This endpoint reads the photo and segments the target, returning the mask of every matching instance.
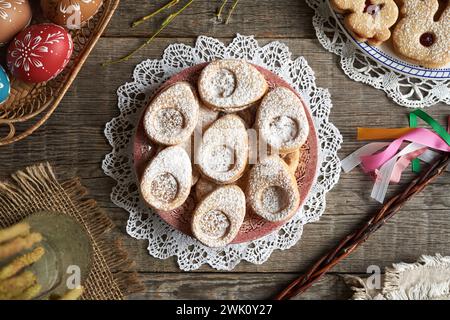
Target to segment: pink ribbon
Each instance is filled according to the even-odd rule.
[[[396,163],[393,171],[391,175],[390,182],[394,183],[398,183],[400,182],[403,171],[408,167],[412,160],[418,157],[424,153],[428,149],[425,147],[423,148],[415,151],[405,155],[399,158],[399,159]]]
[[[395,140],[383,151],[373,155],[365,156],[361,156],[363,170],[367,173],[370,172],[375,171],[375,169],[379,168],[389,160],[393,158],[400,148],[404,141],[408,141],[423,145],[430,148],[446,152],[450,152],[450,146],[440,137],[435,133],[427,129],[423,128],[418,128]]]

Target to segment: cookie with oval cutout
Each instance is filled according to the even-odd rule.
[[[244,122],[241,118],[236,115],[227,115],[220,118],[211,125],[205,132],[203,136],[202,142],[199,148],[197,157],[198,165],[202,174],[209,179],[218,184],[227,184],[232,183],[240,178],[244,172],[248,162],[249,147],[248,144],[248,137]]]
[[[268,85],[263,75],[252,65],[242,60],[218,60],[212,62],[202,70],[198,83],[199,94],[203,102],[212,109],[225,112],[230,113],[245,109],[262,98],[267,91]]]
[[[142,196],[148,205],[157,210],[168,211],[180,207],[186,200],[190,193],[192,182],[192,177],[191,162],[187,153],[181,146],[172,146],[165,149],[158,153],[155,157],[149,164],[145,170],[140,183],[140,188]]]
[[[165,89],[156,96],[151,102],[144,114],[144,128],[147,135],[154,142],[164,145],[176,145],[188,139],[193,132],[197,124],[199,116],[199,103],[191,85],[186,82],[178,82]]]
[[[256,214],[269,221],[275,222],[288,220],[294,215],[300,204],[300,196],[296,180],[289,167],[282,159],[277,156],[269,156],[253,167],[250,172],[247,190],[246,194],[248,198],[251,207]]]
[[[238,233],[241,226],[244,220],[246,209],[246,202],[244,193],[238,186],[222,186],[212,192],[201,201],[195,210],[192,220],[192,230],[195,237],[201,242],[207,246],[212,247],[222,247],[232,242]]]
[[[266,95],[262,101],[257,113],[255,122],[255,126],[259,132],[261,138],[272,148],[278,150],[282,153],[288,153],[293,152],[301,147],[307,140],[309,133],[309,126],[303,103],[299,97],[293,92],[287,88],[281,87],[277,87]]]

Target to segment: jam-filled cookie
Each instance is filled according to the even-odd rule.
[[[373,45],[378,45],[390,38],[391,34],[389,28],[393,26],[397,20],[398,16],[398,8],[394,0],[331,0],[331,3],[335,10],[344,14],[344,22],[347,29],[360,41],[366,41]]]
[[[436,68],[444,66],[450,62],[450,1],[426,0],[399,0],[401,7],[401,18],[394,29],[392,39],[395,51],[402,56],[420,65],[431,68]]]

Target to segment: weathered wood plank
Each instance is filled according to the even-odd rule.
[[[308,7],[304,1],[292,0],[271,1],[267,0],[252,1],[246,0],[239,3],[228,25],[218,22],[215,16],[222,0],[196,0],[182,15],[178,16],[166,30],[162,32],[161,37],[196,37],[200,35],[210,35],[226,37],[232,37],[237,33],[254,35],[261,37],[290,38],[294,37],[305,38],[314,38],[315,35],[312,24],[313,11]],[[130,26],[133,21],[154,11],[170,0],[160,0],[143,3],[139,1],[122,1],[110,25],[106,31],[105,35],[115,37],[147,37],[157,30],[159,26],[168,14],[177,10],[187,1],[180,1],[179,5],[168,11],[157,16],[138,27],[131,30]],[[230,5],[225,8],[224,17],[226,17],[232,1],[228,1]]]
[[[222,299],[237,300],[270,299],[281,290],[298,275],[292,274],[229,273],[217,274],[163,274],[151,273],[139,274],[146,287],[146,292],[130,296],[129,299],[171,299],[194,300],[224,300]],[[351,297],[352,292],[338,275],[328,275],[323,278],[309,290],[297,299],[347,299]]]

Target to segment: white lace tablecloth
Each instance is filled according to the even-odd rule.
[[[111,193],[112,202],[130,213],[126,231],[136,239],[148,240],[148,251],[154,257],[164,259],[177,256],[179,267],[183,270],[194,270],[205,264],[220,270],[231,270],[242,260],[257,264],[264,263],[275,249],[288,249],[300,239],[304,224],[317,221],[325,210],[326,194],[338,181],[340,172],[340,161],[336,153],[342,142],[342,137],[338,130],[329,120],[329,114],[332,106],[328,90],[316,87],[314,73],[302,56],[292,61],[288,47],[280,42],[273,42],[261,47],[253,37],[239,35],[227,46],[213,38],[200,36],[194,47],[183,44],[173,44],[167,47],[161,60],[145,60],[135,68],[133,82],[126,83],[118,89],[118,106],[120,114],[106,125],[105,134],[112,147],[112,152],[105,157],[102,167],[105,173],[117,182]],[[155,90],[170,77],[188,67],[204,62],[224,58],[240,58],[261,66],[277,74],[302,95],[312,112],[320,143],[318,178],[305,204],[294,217],[279,230],[261,239],[247,243],[229,245],[224,248],[217,249],[206,247],[196,240],[174,229],[164,222],[145,205],[140,199],[132,163],[132,150],[135,128],[140,114]]]
[[[307,4],[316,11],[313,20],[313,24],[316,31],[317,38],[324,48],[340,57],[340,64],[345,74],[355,81],[362,82],[384,91],[390,97],[399,105],[414,108],[419,108],[431,106],[440,102],[450,104],[450,80],[439,80],[423,79],[412,77],[399,73],[379,64],[356,47],[339,26],[332,13],[327,0],[306,0]]]

